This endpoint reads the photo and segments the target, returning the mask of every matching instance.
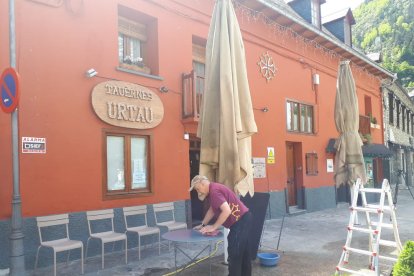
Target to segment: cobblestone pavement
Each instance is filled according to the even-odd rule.
[[[279,236],[282,219],[267,220],[265,225],[260,252],[278,252],[281,256],[279,264],[273,267],[262,267],[257,259],[253,261],[253,275],[316,275],[333,275],[341,254],[342,247],[345,243],[347,232],[346,227],[349,220],[348,204],[339,204],[336,208],[293,216],[285,217],[283,229],[279,241]],[[133,276],[144,275],[148,276],[167,275],[175,275],[174,249],[169,250],[167,246],[163,246],[159,256],[157,246],[149,246],[141,251],[141,260],[138,260],[137,249],[130,249],[128,253],[129,259],[125,265],[123,252],[118,251],[105,256],[105,269],[101,271],[101,260],[99,255],[87,259],[85,263],[85,276],[102,275],[106,276],[127,275]],[[407,190],[400,190],[396,214],[402,243],[408,240],[414,240],[414,201]],[[181,275],[194,275],[201,276],[210,274],[216,276],[227,275],[227,267],[224,263],[223,248],[223,243],[218,243],[215,255],[208,261],[202,261],[182,272]],[[57,270],[59,275],[80,275],[80,261],[73,261],[68,264],[64,263],[59,264]],[[352,243],[354,247],[368,249],[368,235],[363,233],[354,233]],[[351,255],[350,264],[359,269],[368,268],[368,257]],[[28,275],[53,275],[53,265],[33,271],[28,271]],[[190,255],[200,250],[200,244],[183,245],[186,252]],[[383,275],[388,275],[392,267],[381,262],[381,271]],[[392,231],[383,229],[382,238],[392,240]],[[184,255],[177,254],[177,263],[182,264],[186,261]],[[360,214],[360,221],[363,226],[365,220]],[[384,216],[384,221],[389,221],[389,216]]]

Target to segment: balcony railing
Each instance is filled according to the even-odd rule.
[[[202,101],[202,96],[204,92],[204,77],[198,76],[194,70],[187,74],[183,74],[182,79],[183,90],[182,99],[182,119],[189,119],[193,121],[198,121],[200,114],[201,107]]]

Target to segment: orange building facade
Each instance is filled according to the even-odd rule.
[[[53,1],[39,0],[16,1],[16,71],[20,74],[19,132],[20,187],[25,236],[37,238],[33,217],[53,214],[70,213],[81,218],[84,211],[175,201],[179,218],[191,225],[191,196],[188,191],[190,179],[198,171],[197,108],[202,94],[204,51],[214,1],[174,0]],[[338,62],[350,58],[358,95],[360,114],[375,116],[381,128],[369,129],[373,143],[383,144],[381,81],[393,76],[319,28],[283,13],[281,8],[254,0],[234,2],[244,41],[250,89],[258,132],[251,140],[255,169],[255,192],[271,192],[269,217],[274,218],[290,212],[294,206],[309,212],[336,206],[333,166],[334,155],[325,151],[329,140],[338,136],[334,121],[334,108]],[[0,113],[0,227],[1,231],[0,244],[7,246],[13,188],[10,114]],[[4,0],[0,4],[0,69],[9,67],[8,4]],[[36,246],[26,242],[26,261],[31,267]],[[42,138],[40,154],[30,150],[29,138]],[[8,267],[7,255],[1,255],[0,268]],[[89,77],[84,74],[92,67],[97,73],[89,71]]]

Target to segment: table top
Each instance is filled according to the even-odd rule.
[[[197,242],[212,241],[219,240],[223,239],[223,234],[221,231],[215,236],[204,235],[199,232],[199,231],[191,229],[179,229],[181,230],[176,230],[167,232],[162,235],[163,238],[170,241],[179,242]]]

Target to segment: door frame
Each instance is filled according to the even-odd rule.
[[[303,172],[302,143],[300,142],[286,141],[285,150],[286,148],[286,205],[288,210],[290,206],[297,206],[302,209],[306,208],[305,207],[303,185]],[[294,187],[293,192],[294,193],[292,196],[292,191],[289,192],[289,178],[289,174],[293,174]],[[292,147],[291,153],[288,147]],[[292,153],[291,157],[288,155]],[[290,161],[290,159],[294,159]]]

